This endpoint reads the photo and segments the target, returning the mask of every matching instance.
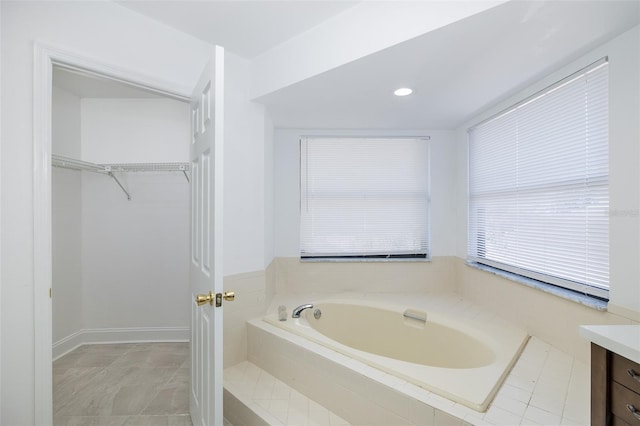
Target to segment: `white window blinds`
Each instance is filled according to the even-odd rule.
[[[427,257],[429,252],[429,147],[426,139],[338,138],[319,137],[301,139],[301,257]]]
[[[599,297],[608,298],[609,272],[608,119],[608,67],[606,58],[469,130],[469,216],[468,255],[471,260],[539,280]]]

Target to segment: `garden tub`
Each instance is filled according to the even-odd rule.
[[[371,301],[363,302],[351,300],[327,300],[312,302],[313,308],[303,310],[299,318],[291,318],[290,313],[286,321],[280,321],[277,315],[270,315],[264,318],[269,323],[424,388],[434,393],[481,412],[486,409],[521,352],[528,339],[527,332],[507,323],[493,319],[476,318],[465,322],[440,312],[428,312],[420,309]]]

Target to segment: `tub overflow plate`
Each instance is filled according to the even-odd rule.
[[[313,314],[315,319],[317,320],[320,319],[322,314],[320,309],[315,309],[314,314]]]

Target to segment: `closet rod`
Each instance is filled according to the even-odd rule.
[[[189,169],[189,163],[130,163],[108,164],[97,164],[71,158],[55,154],[52,154],[52,166],[80,171],[86,171],[109,175],[113,178],[118,185],[126,195],[128,200],[131,200],[131,196],[114,174],[116,172],[120,173],[131,172],[182,172],[188,182],[190,182],[187,172]]]
[[[187,171],[189,171],[189,163],[127,163],[125,164],[104,164],[105,170],[112,172],[182,172],[188,183],[190,180]]]
[[[123,164],[103,164],[104,169],[109,172],[155,172],[153,171],[162,172],[176,172],[180,171],[184,172],[189,170],[189,163],[127,163]]]

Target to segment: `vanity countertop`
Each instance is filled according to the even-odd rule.
[[[640,364],[640,325],[584,325],[580,327],[580,335],[586,339],[608,350]]]

